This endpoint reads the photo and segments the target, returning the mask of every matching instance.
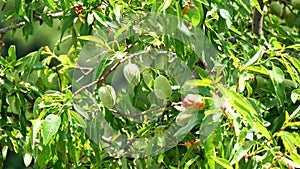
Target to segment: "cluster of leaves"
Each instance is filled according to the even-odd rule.
[[[13,24],[24,22],[23,33],[25,39],[34,32],[34,22],[39,21],[53,28],[53,19],[60,19],[61,41],[72,41],[73,44],[67,55],[58,55],[46,46],[17,60],[15,47],[11,46],[8,51],[8,56],[0,57],[0,110],[1,114],[0,133],[1,165],[10,166],[10,153],[15,152],[21,156],[21,165],[37,168],[140,168],[230,168],[237,167],[258,168],[287,167],[296,168],[300,166],[299,144],[300,82],[299,37],[296,27],[291,28],[283,24],[279,26],[280,17],[269,14],[269,10],[260,9],[258,0],[243,1],[238,0],[232,1],[177,1],[173,0],[159,1],[154,0],[144,1],[118,1],[104,0],[100,2],[95,0],[71,1],[57,0],[31,1],[15,0],[15,7],[6,13],[2,20]],[[105,150],[105,146],[97,144],[86,132],[90,124],[88,120],[90,106],[74,103],[77,98],[71,90],[77,89],[72,80],[72,73],[78,69],[84,70],[75,63],[80,64],[79,53],[88,42],[92,41],[106,48],[107,53],[100,53],[106,56],[96,67],[92,80],[109,85],[113,81],[109,75],[117,71],[114,66],[118,67],[138,50],[162,49],[172,53],[179,58],[192,70],[196,70],[198,79],[189,81],[189,85],[196,88],[201,97],[198,102],[180,100],[180,96],[190,94],[175,87],[181,83],[171,77],[162,69],[147,68],[140,71],[135,83],[128,100],[141,110],[147,111],[154,107],[149,100],[151,91],[155,89],[155,80],[159,77],[167,78],[172,89],[172,93],[166,92],[168,102],[166,111],[161,115],[159,120],[138,124],[127,119],[112,106],[117,100],[113,100],[107,107],[101,97],[96,96],[96,102],[99,103],[101,112],[112,128],[128,135],[136,134],[140,137],[146,137],[162,131],[170,124],[180,120],[175,119],[185,111],[178,104],[191,106],[195,103],[201,106],[195,115],[189,116],[188,120],[181,124],[181,132],[191,130],[178,145],[157,155],[146,158],[129,158],[114,156]],[[214,60],[219,61],[215,76],[210,76],[206,65],[199,62],[194,50],[195,46],[189,45],[174,38],[152,33],[127,37],[119,42],[115,42],[131,25],[115,25],[124,17],[131,14],[143,14],[143,12],[154,12],[160,14],[171,14],[187,20],[190,25],[185,31],[192,32],[195,27],[201,29],[211,42],[219,54]],[[252,21],[253,7],[257,8],[264,16],[262,37],[257,37],[249,27]],[[92,94],[97,95],[99,84],[92,86]],[[157,65],[168,63],[168,61],[154,59]],[[98,31],[100,38],[89,36]],[[140,60],[131,59],[139,66]],[[150,149],[153,144],[149,144],[145,149]],[[114,39],[112,43],[108,43],[109,39]],[[216,95],[222,95],[222,100]],[[113,31],[112,37],[108,36]]]

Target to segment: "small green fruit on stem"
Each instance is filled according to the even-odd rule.
[[[115,91],[113,87],[109,85],[105,85],[107,86],[101,86],[98,90],[98,94],[103,106],[105,106],[107,108],[113,108],[115,104],[116,100],[116,95]]]

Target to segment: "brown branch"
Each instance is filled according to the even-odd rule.
[[[1,49],[4,43],[3,40],[4,36],[8,31],[17,29],[18,28],[23,27],[25,24],[25,22],[24,21],[17,23],[18,24],[8,26],[0,29],[0,52],[1,50]]]
[[[74,97],[78,94],[84,90],[89,88],[96,84],[101,83],[99,82],[104,82],[107,77],[108,76],[121,64],[128,60],[129,60],[135,57],[143,54],[149,53],[153,52],[150,50],[146,50],[144,51],[143,51],[129,55],[129,56],[124,58],[118,62],[102,76],[97,80],[82,87],[75,92],[72,97]],[[165,54],[168,52],[166,51],[158,51],[158,54]]]
[[[11,25],[4,28],[0,29],[0,33],[3,34],[4,34],[11,30],[14,30],[21,27],[25,25],[25,22],[21,22],[14,25]]]
[[[252,30],[256,35],[261,36],[262,32],[263,23],[263,19],[262,15],[258,10],[256,7],[254,10],[253,17]],[[263,5],[263,0],[258,0],[261,10],[262,11],[263,11],[264,3]]]
[[[0,29],[0,52],[3,45],[4,45],[4,41],[3,40],[4,36],[8,31],[17,29],[23,27],[25,25],[25,21],[22,21],[13,25],[8,26]],[[57,18],[64,15],[64,13],[62,12],[58,12],[56,13],[48,14],[46,15],[52,18]],[[35,14],[34,16],[35,20],[43,21],[41,20],[43,20],[41,16]]]

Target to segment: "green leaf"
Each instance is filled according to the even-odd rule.
[[[16,96],[12,95],[13,96],[9,96],[8,95],[7,100],[9,104],[10,111],[15,114],[18,114],[19,115],[21,111],[20,112],[20,107],[16,98]]]
[[[183,166],[184,165],[186,161],[189,157],[191,153],[194,149],[194,145],[195,147],[194,143],[187,151],[184,156],[181,160],[180,162],[180,166]]]
[[[94,81],[100,79],[100,78],[104,71],[106,67],[105,65],[106,65],[108,58],[105,58],[101,60],[99,64],[96,65],[95,70],[93,73],[93,78],[92,78]]]
[[[291,93],[291,99],[293,103],[296,103],[297,100],[300,100],[300,89],[294,89]]]
[[[200,137],[200,142],[203,143],[210,135],[214,133],[216,128],[218,127],[222,117],[222,113],[220,112],[214,113],[216,112],[211,112],[211,110],[209,110],[205,112],[205,114],[209,113],[204,119],[202,123],[201,124],[199,131]]]
[[[50,140],[57,132],[59,128],[61,123],[61,119],[58,115],[50,114],[45,118],[45,121],[43,122],[42,131],[43,144],[46,145],[47,145]]]
[[[194,117],[189,120],[187,124],[179,129],[174,135],[175,137],[180,136],[182,136],[186,134],[196,125],[197,125],[196,116],[197,116],[194,112],[193,115]]]
[[[220,15],[224,20],[225,18],[226,22],[227,28],[231,28],[230,27],[232,23],[230,13],[225,9],[220,9]]]
[[[230,163],[230,165],[236,164],[235,163],[240,161],[241,157],[242,159],[244,155],[246,155],[254,143],[249,142],[251,141],[246,141],[245,144],[240,146],[236,152],[235,152],[233,157]]]
[[[285,100],[285,87],[283,82],[285,78],[284,73],[280,68],[276,66],[272,63],[272,71],[269,71],[270,77],[274,87],[276,95],[277,95],[281,104],[283,105]]]
[[[54,0],[44,0],[44,3],[49,7],[54,10],[55,8],[55,4]]]
[[[299,73],[300,71],[300,61],[299,60],[288,55],[282,55],[287,58],[297,70]]]
[[[23,159],[25,167],[27,167],[31,164],[32,160],[33,159],[31,154],[28,152],[27,151],[24,155],[24,158]]]
[[[40,97],[36,99],[34,103],[33,110],[33,114],[34,118],[37,118],[39,115],[39,105],[42,101],[42,97],[41,99]]]
[[[202,5],[201,3],[194,4],[198,7],[194,8],[189,8],[187,12],[184,16],[187,20],[191,21],[192,25],[194,26],[198,26],[201,22],[203,19],[204,15]]]
[[[132,24],[133,23],[129,22],[128,23],[119,29],[118,30],[115,34],[114,37],[115,40],[119,38],[123,33],[124,32],[130,29],[128,28],[132,26]]]
[[[266,75],[269,75],[268,70],[267,72],[266,68],[259,66],[254,66],[252,65],[245,68],[245,70],[247,70],[259,73]]]
[[[287,151],[292,151],[290,150],[294,149],[295,145],[295,141],[294,136],[290,133],[285,131],[281,131],[278,136],[280,136],[282,140],[284,146]]]
[[[116,5],[114,8],[113,12],[114,12],[115,17],[118,22],[120,22],[121,14],[122,5]]]
[[[297,106],[299,107],[295,110],[293,112],[289,117],[289,120],[287,121],[290,121],[298,117],[300,113],[300,106]]]
[[[172,1],[173,0],[165,0],[164,2],[163,0],[163,4],[158,8],[158,11],[162,12],[163,11],[164,11],[171,5]]]
[[[214,141],[216,136],[217,136],[215,132],[208,137],[206,142],[204,143],[205,157],[207,159],[207,163],[209,167],[207,168],[214,169],[216,168],[216,166],[215,162],[213,158],[217,157],[216,156],[216,148],[215,143]]]
[[[50,27],[53,27],[53,18],[48,16],[47,15],[43,13],[41,16],[43,21]]]
[[[254,123],[254,127],[256,131],[260,132],[262,135],[268,139],[271,139],[271,136],[269,132],[266,127],[261,124],[260,122],[256,121]]]
[[[40,168],[46,168],[47,164],[49,161],[50,160],[52,159],[51,155],[52,155],[50,147],[50,145],[44,147],[43,148],[38,157],[37,158],[36,162]]]
[[[229,95],[232,99],[229,100],[229,101],[232,105],[233,106],[238,110],[245,113],[243,115],[247,116],[248,114],[251,115],[257,115],[257,112],[256,111],[248,101],[248,100],[245,99],[240,95],[231,90],[227,90],[228,97]]]
[[[39,131],[41,127],[43,121],[39,119],[35,119],[37,120],[33,120],[31,121],[32,125],[32,138],[31,136],[32,142],[32,149],[33,151],[36,146],[36,139]]]
[[[265,50],[263,46],[261,46],[255,55],[241,68],[244,69],[249,66],[253,64],[259,60],[263,55]]]
[[[19,16],[23,16],[24,14],[23,1],[21,0],[15,0],[15,8],[16,12]]]
[[[88,35],[84,36],[77,37],[79,38],[77,39],[85,40],[93,42],[100,44],[102,44],[103,46],[104,42],[102,39],[101,39],[94,36]]]
[[[101,12],[97,11],[93,11],[94,18],[101,24],[106,27],[108,26],[108,24],[106,20],[105,16],[103,16],[103,14]]]
[[[291,168],[300,168],[300,164],[298,164],[295,162],[285,157],[282,157],[281,160],[284,161],[285,164]]]
[[[72,116],[81,127],[86,128],[86,126],[87,128],[86,123],[82,117],[77,113],[73,111],[71,111],[71,114]]]
[[[186,85],[194,86],[198,86],[211,87],[212,83],[213,82],[209,79],[197,79],[193,80],[190,80],[186,82]]]
[[[16,56],[16,49],[15,45],[11,45],[8,50],[8,54],[7,61],[11,62],[16,61],[17,57]]]
[[[233,168],[227,160],[223,158],[213,157],[212,158],[212,159],[223,167],[227,169],[233,169]]]
[[[88,25],[91,25],[93,23],[94,19],[93,14],[92,13],[88,13],[87,17],[87,21]]]
[[[73,13],[70,15],[65,17],[63,21],[64,21],[61,29],[61,40],[66,30],[72,25],[73,25],[74,17],[75,19],[76,15],[77,14]]]
[[[273,81],[274,85],[277,85],[283,82],[285,78],[284,76],[284,72],[278,67],[273,64],[272,65],[272,71],[269,71],[271,80]]]
[[[88,118],[88,115],[85,109],[79,105],[78,104],[74,104],[74,108],[80,115],[86,119]]]
[[[187,162],[186,163],[184,166],[184,169],[189,169],[189,167],[200,157],[198,156],[195,157],[191,159]]]
[[[8,150],[8,146],[6,144],[4,147],[3,145],[2,152],[2,156],[4,160],[6,159]]]
[[[287,49],[291,48],[289,49],[300,49],[300,44],[294,44],[296,45],[291,45],[286,47]]]

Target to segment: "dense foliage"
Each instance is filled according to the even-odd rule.
[[[8,47],[7,56],[0,56],[0,148],[2,152],[0,159],[0,168],[168,168],[300,168],[300,87],[300,59],[299,55],[300,5],[299,0],[265,1],[263,10],[258,0],[213,1],[209,0],[176,1],[172,0],[159,1],[155,0],[138,1],[88,0],[76,1],[66,0],[14,0],[14,6],[12,1],[2,1],[2,10],[5,11],[1,19],[5,26],[1,30],[1,48],[6,33],[21,30],[24,40],[34,35],[39,26],[45,24],[52,29],[58,29],[60,33],[55,46],[45,46],[24,56],[17,57],[15,45]],[[178,129],[170,135],[178,136],[176,144],[169,147],[167,137],[132,143],[138,138],[147,138],[167,131],[174,123]],[[163,19],[161,23],[165,28],[160,35],[158,26],[142,17],[150,13],[150,17],[163,17],[170,15],[177,18],[170,23],[183,24],[186,29],[176,27]],[[262,34],[253,32],[254,7],[262,16]],[[134,153],[130,155],[108,150],[107,146],[123,148]],[[137,158],[140,151],[152,152],[156,151],[154,143],[162,144],[160,153],[147,153]],[[113,133],[112,137],[98,145],[100,136]],[[60,50],[65,42],[72,44],[63,54]],[[98,122],[99,118],[108,122],[110,129]],[[188,34],[197,34],[196,38],[186,39]],[[203,41],[209,41],[206,47],[201,46]],[[157,113],[162,102],[165,108]],[[143,111],[135,114],[133,107]],[[125,89],[121,82],[129,82]],[[138,23],[139,28],[128,23]],[[168,52],[167,58],[159,56]],[[126,113],[119,110],[131,110]]]

